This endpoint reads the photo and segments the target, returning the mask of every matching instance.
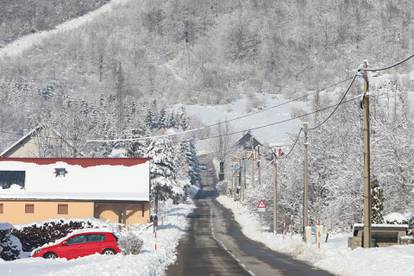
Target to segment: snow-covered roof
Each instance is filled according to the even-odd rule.
[[[392,222],[395,221],[399,223],[407,222],[409,220],[400,213],[394,212],[395,213],[391,213],[385,216],[384,215],[384,220],[388,222]]]
[[[149,159],[137,158],[0,158],[0,171],[17,171],[24,172],[24,189],[19,185],[13,185],[6,189],[0,189],[0,198],[7,199],[36,199],[78,200],[127,201],[149,201]],[[57,169],[65,171],[62,175],[57,175]]]
[[[371,224],[371,227],[380,228],[408,228],[410,227],[406,224]],[[354,229],[356,227],[362,227],[365,225],[361,223],[357,223],[353,225]]]
[[[6,156],[8,152],[12,151],[13,149],[25,141],[38,131],[43,127],[42,125],[38,125],[38,126],[34,128],[10,146],[4,150],[4,151],[0,153],[0,156]]]
[[[34,128],[27,133],[14,143],[0,153],[0,157],[7,157],[11,154],[22,144],[24,144],[32,138],[32,136],[36,134],[43,129],[47,127],[47,126],[43,124],[40,124]],[[56,130],[52,128],[50,128],[51,131],[66,144],[71,148],[74,149],[74,147],[72,143],[68,141]],[[83,153],[79,152],[76,152],[80,155],[83,156]]]

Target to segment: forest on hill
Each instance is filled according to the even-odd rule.
[[[28,34],[51,29],[57,25],[70,19],[81,16],[92,10],[96,9],[109,1],[110,0],[72,0],[68,1],[62,0],[2,0],[0,4],[0,47],[9,43],[20,37]]]

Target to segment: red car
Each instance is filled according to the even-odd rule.
[[[53,259],[56,258],[61,258],[72,259],[98,253],[108,255],[113,255],[121,252],[121,251],[117,243],[117,238],[112,232],[94,232],[75,233],[52,245],[40,247],[32,252],[32,257],[40,257]]]

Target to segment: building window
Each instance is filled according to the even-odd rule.
[[[58,204],[58,214],[67,215],[68,213],[68,204]]]
[[[3,214],[4,210],[4,206],[3,203],[0,203],[0,214]]]
[[[25,204],[25,213],[34,213],[34,204]]]
[[[25,176],[26,172],[24,171],[6,171],[2,170],[1,172],[0,170],[0,187],[4,189],[8,189],[12,185],[17,185],[24,189],[25,185]]]
[[[55,168],[55,175],[57,178],[61,178],[65,177],[68,172],[67,171],[65,168]]]

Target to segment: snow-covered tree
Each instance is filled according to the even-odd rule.
[[[384,197],[382,188],[380,187],[378,179],[375,176],[371,181],[371,194],[372,214],[372,223],[374,223],[379,224],[384,223],[383,213],[384,205]]]

